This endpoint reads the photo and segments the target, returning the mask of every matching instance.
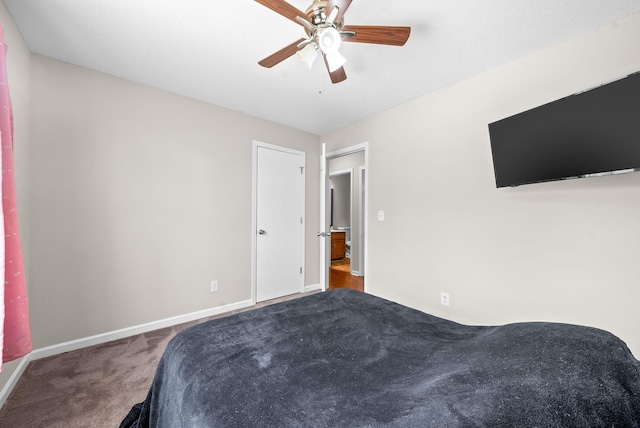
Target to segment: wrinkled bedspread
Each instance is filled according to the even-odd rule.
[[[380,298],[350,290],[337,290],[316,294],[195,325],[178,334],[167,346],[146,400],[132,408],[121,427],[164,427],[168,428],[233,427],[623,427],[640,427],[640,364],[621,340],[604,330],[558,323],[519,323],[500,326],[468,326],[441,319]]]

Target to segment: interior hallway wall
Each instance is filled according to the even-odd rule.
[[[333,191],[333,202],[332,206],[333,218],[333,222],[332,226],[335,228],[343,227],[342,228],[351,226],[351,174],[341,174],[339,175],[334,175],[330,177],[331,187]]]

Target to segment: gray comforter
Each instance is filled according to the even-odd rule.
[[[490,327],[468,326],[444,320],[379,298],[349,290],[338,290],[317,294],[195,325],[178,334],[169,344],[157,368],[155,378],[145,401],[134,406],[120,427],[426,427],[640,427],[640,365],[621,340],[606,331],[580,326],[552,323],[521,323]]]

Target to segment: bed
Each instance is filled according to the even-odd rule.
[[[455,323],[364,293],[343,289],[315,294],[191,326],[174,337],[163,354],[145,402],[134,405],[120,427],[190,427],[566,427],[640,427],[640,365],[622,340],[603,330],[567,324],[537,322],[517,323],[500,326],[469,326]]]

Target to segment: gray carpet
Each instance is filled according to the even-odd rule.
[[[94,427],[116,427],[132,403],[144,399],[159,359],[167,343],[180,328],[167,328],[31,362],[0,412],[0,427],[45,427],[49,428]]]
[[[157,364],[169,340],[179,331],[198,322],[193,322],[150,332],[34,361],[29,364],[7,401],[0,411],[0,427],[25,428],[84,428],[117,427],[130,410],[133,404],[144,400],[152,381]],[[258,307],[301,296],[295,295],[256,305]],[[236,311],[204,319],[199,322],[221,317],[242,311]]]

